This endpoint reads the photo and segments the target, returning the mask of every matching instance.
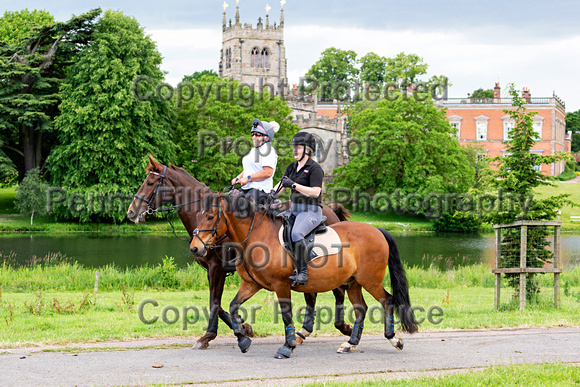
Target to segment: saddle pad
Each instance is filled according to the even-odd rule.
[[[317,255],[316,259],[317,259],[326,255],[331,255],[336,254],[341,251],[342,247],[341,241],[338,235],[335,230],[331,227],[327,225],[327,231],[324,233],[315,235],[314,247],[313,250]],[[279,240],[280,244],[284,247],[283,233],[283,226],[281,226],[279,232]]]

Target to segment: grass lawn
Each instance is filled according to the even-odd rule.
[[[550,187],[544,186],[536,188],[535,192],[538,198],[545,198],[557,194],[571,194],[570,200],[580,205],[580,183],[569,183],[557,182],[555,187]],[[578,207],[565,206],[565,207],[561,209],[562,213],[560,216],[560,220],[564,221],[563,229],[565,230],[580,231],[580,222],[571,222],[570,216],[580,216],[580,206]]]
[[[18,213],[14,207],[14,202],[16,195],[15,188],[14,187],[10,188],[0,188],[0,215],[5,214],[14,214]]]
[[[430,231],[432,228],[431,221],[421,216],[403,215],[392,212],[387,213],[371,212],[352,212],[352,220],[360,222],[368,223],[376,227],[386,228],[390,231]]]
[[[100,292],[95,296],[90,292],[2,292],[0,302],[0,347],[14,347],[43,344],[62,344],[159,337],[190,337],[194,340],[204,333],[207,322],[208,291],[175,291],[142,290],[124,292],[120,291]],[[431,289],[411,287],[410,294],[413,305],[422,308],[416,310],[420,331],[517,327],[552,327],[580,325],[579,302],[577,298],[562,295],[562,307],[558,310],[549,302],[520,311],[516,308],[497,312],[493,307],[494,289],[490,287]],[[283,335],[283,325],[280,315],[276,313],[277,301],[273,293],[262,290],[242,306],[247,313],[246,320],[252,324],[257,336]],[[313,336],[339,334],[334,327],[334,298],[330,292],[318,296],[318,311]],[[382,313],[377,303],[370,295],[364,294],[369,307],[364,332],[383,333]],[[301,294],[293,293],[295,325],[300,326],[301,320],[297,312],[305,303]],[[139,305],[145,300],[155,300],[159,305],[143,304],[143,319],[150,320],[159,317],[154,323],[147,324],[140,320],[138,313]],[[227,307],[237,290],[229,289],[224,292],[223,305]],[[234,336],[224,323],[220,323],[219,334]],[[347,300],[345,315],[346,320],[352,322],[352,308]],[[188,313],[188,322],[184,327],[183,307],[193,307]],[[178,317],[173,311],[163,312],[165,307],[177,307]],[[178,319],[172,325],[162,321],[164,314],[167,320]],[[579,293],[580,287],[573,287],[571,291]]]
[[[566,387],[580,385],[580,367],[574,365],[554,363],[552,364],[517,364],[505,366],[493,366],[480,370],[471,370],[454,374],[446,374],[435,377],[426,377],[392,380],[385,379],[378,377],[368,380],[356,380],[352,382],[325,382],[323,386],[334,387],[367,386],[428,387],[469,386],[543,386],[547,387],[556,386]],[[302,386],[315,386],[321,384],[313,383]]]

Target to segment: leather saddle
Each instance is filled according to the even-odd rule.
[[[282,218],[283,222],[283,228],[282,235],[285,249],[294,257],[294,244],[291,237],[292,229],[296,219],[295,215],[292,215],[290,211],[286,211],[276,215]],[[322,216],[321,222],[308,234],[304,237],[308,251],[310,251],[309,262],[318,256],[313,249],[315,239],[315,235],[321,235],[327,232],[328,229],[324,223],[327,219],[327,216]]]

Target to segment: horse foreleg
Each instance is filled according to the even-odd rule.
[[[285,359],[290,357],[294,348],[296,347],[296,337],[295,330],[292,319],[292,307],[290,286],[287,284],[283,284],[280,288],[276,290],[277,297],[279,303],[283,321],[285,326],[285,344],[279,348],[274,356],[276,359]]]
[[[335,328],[340,331],[343,335],[348,336],[352,336],[353,329],[350,324],[345,323],[344,316],[344,308],[345,290],[340,287],[332,290],[335,297]]]
[[[221,299],[225,282],[225,274],[219,265],[214,264],[210,264],[208,268],[208,278],[210,294],[210,311],[208,325],[206,332],[201,338],[199,338],[193,347],[193,349],[204,349],[208,348],[209,342],[217,337],[218,327],[218,316],[232,329],[232,323],[230,317],[221,307]]]
[[[243,354],[248,351],[251,344],[251,339],[245,335],[245,328],[241,317],[238,312],[240,306],[262,288],[254,282],[251,283],[243,280],[238,292],[230,304],[230,316],[231,316],[234,333],[238,340],[238,345]]]
[[[300,331],[296,333],[296,344],[302,344],[306,338],[311,334],[313,330],[316,312],[315,311],[315,307],[317,295],[316,293],[304,293],[304,296],[306,304],[306,308],[302,327]]]

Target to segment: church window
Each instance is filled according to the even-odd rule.
[[[231,48],[227,48],[226,51],[226,68],[231,68]]]
[[[251,52],[251,57],[250,66],[253,67],[260,67],[260,63],[259,58],[260,53],[259,48],[255,47],[254,47]]]
[[[261,60],[260,67],[267,68],[269,68],[269,53],[267,48],[264,48],[262,51],[261,56]]]

